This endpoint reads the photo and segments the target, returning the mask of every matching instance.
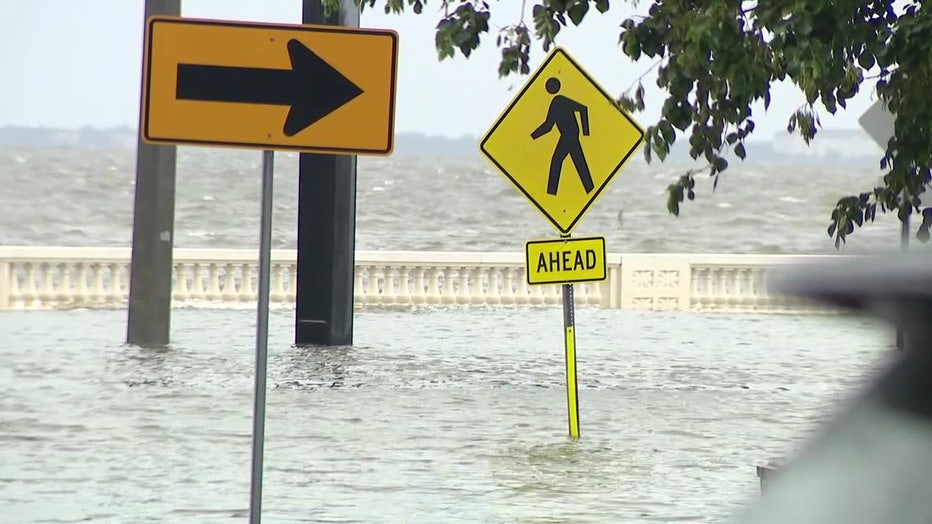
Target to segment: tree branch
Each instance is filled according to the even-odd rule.
[[[656,61],[646,70],[629,85],[622,93],[623,94],[627,93],[645,78],[651,71],[659,66],[666,59],[661,59]]]

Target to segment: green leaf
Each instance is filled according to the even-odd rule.
[[[661,132],[664,140],[668,143],[674,143],[675,137],[673,127],[669,121],[665,120],[661,120],[658,125]]]
[[[721,157],[715,157],[713,161],[713,168],[718,172],[723,172],[728,168],[728,164],[727,160]]]
[[[835,113],[837,109],[835,96],[831,93],[827,93],[822,96],[822,101],[828,111],[833,114]]]
[[[920,227],[916,234],[918,240],[923,243],[927,243],[930,238],[930,227]]]
[[[683,199],[683,188],[681,184],[678,183],[668,186],[668,193],[667,206],[668,212],[675,216],[679,215],[679,206]]]
[[[639,82],[637,87],[635,91],[635,99],[638,108],[642,109],[645,107],[644,102],[644,98],[645,90],[642,84]]]
[[[635,61],[639,59],[641,54],[641,48],[639,42],[632,38],[625,38],[623,46],[623,52]]]
[[[581,0],[583,1],[578,1],[569,7],[568,12],[570,18],[574,25],[578,26],[581,23],[589,9],[589,0]]]
[[[635,112],[635,101],[628,96],[622,95],[617,99],[619,106],[627,112]]]

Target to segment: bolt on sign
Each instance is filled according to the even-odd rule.
[[[645,132],[585,70],[563,49],[555,47],[483,137],[480,143],[480,150],[561,234],[569,234],[643,142]]]

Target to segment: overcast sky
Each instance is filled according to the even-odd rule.
[[[61,127],[136,125],[141,61],[144,0],[1,0],[0,7],[0,61],[3,67],[0,103],[0,125],[54,126]],[[434,46],[434,28],[440,16],[437,0],[430,1],[423,15],[384,15],[379,0],[377,8],[363,11],[362,26],[396,29],[400,36],[400,48],[396,132],[413,131],[454,137],[483,134],[527,77],[496,78],[499,55],[493,35],[486,38],[480,52],[467,60],[460,57],[439,63]],[[619,23],[634,11],[626,3],[616,2],[606,16],[594,11],[580,27],[564,28],[558,40],[610,93],[620,93],[648,68],[651,62],[632,64],[617,46]],[[301,23],[301,0],[182,0],[182,16],[287,23]],[[759,140],[785,132],[787,118],[804,100],[792,86],[779,86],[774,92],[770,111],[765,115],[761,107],[754,110]],[[825,129],[858,128],[857,119],[872,102],[869,89],[865,89],[842,115],[822,118]],[[519,0],[493,1],[492,28],[517,22],[522,4]],[[651,75],[647,77],[647,110],[634,116],[645,126],[656,121],[663,98]],[[532,70],[544,56],[535,48]],[[651,2],[641,1],[637,10],[645,11]]]

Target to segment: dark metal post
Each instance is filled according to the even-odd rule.
[[[901,231],[901,249],[904,253],[908,251],[909,247],[910,225],[910,215],[907,215],[902,222]],[[897,322],[896,335],[896,344],[898,349],[905,349],[906,345],[906,340],[905,333],[901,325]]]
[[[129,290],[127,343],[142,346],[164,346],[170,342],[170,312],[171,306],[176,165],[176,146],[156,146],[145,143],[138,138],[134,214]],[[145,0],[145,18],[155,15],[181,16],[181,0]]]
[[[303,154],[299,155],[296,312],[295,327],[295,345],[351,345],[353,341],[353,307],[355,260],[356,155]],[[358,27],[360,16],[355,0],[343,0],[340,9],[326,17],[320,0],[303,0],[303,23],[310,24]]]

